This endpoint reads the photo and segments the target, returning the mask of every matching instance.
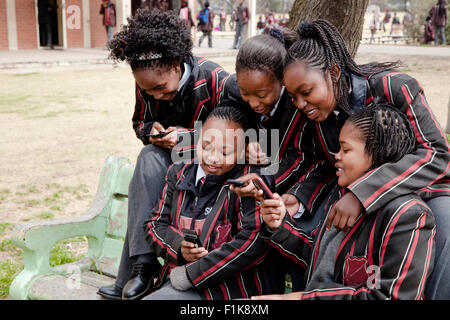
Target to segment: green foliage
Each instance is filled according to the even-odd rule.
[[[12,282],[15,277],[23,268],[24,267],[20,264],[10,260],[6,261],[0,261],[0,298],[6,298],[9,294],[9,288]]]
[[[86,237],[75,237],[77,238],[72,238],[59,241],[55,245],[51,250],[50,255],[50,264],[52,267],[58,265],[75,262],[82,258],[82,254],[79,255],[75,252],[74,247],[81,244],[82,242],[86,241]]]

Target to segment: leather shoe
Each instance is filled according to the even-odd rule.
[[[112,284],[112,285],[101,287],[96,293],[105,298],[113,300],[121,300],[122,298],[122,289],[119,288],[114,285],[116,284]]]
[[[161,264],[138,263],[134,263],[132,273],[130,279],[124,287],[122,294],[122,300],[138,300],[151,293],[153,289],[155,282],[155,278],[157,279],[159,277],[159,273],[161,269]]]

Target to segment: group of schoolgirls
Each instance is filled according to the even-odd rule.
[[[428,105],[422,89],[416,80],[394,69],[395,63],[356,64],[348,52],[343,39],[335,27],[325,20],[301,23],[297,31],[273,29],[269,35],[259,35],[248,39],[239,50],[236,60],[236,74],[230,75],[214,62],[192,56],[192,41],[178,18],[169,12],[139,11],[109,44],[112,58],[129,62],[136,82],[136,103],[132,126],[145,146],[138,159],[129,194],[129,221],[118,280],[111,286],[101,288],[98,294],[111,299],[441,299],[450,298],[450,286],[446,278],[450,264],[448,235],[450,223],[446,209],[450,205],[449,166],[450,154],[446,139]],[[195,121],[203,122],[196,143],[180,149],[177,144],[185,134],[193,134]],[[274,194],[267,200],[253,182],[259,176]],[[187,151],[194,155],[192,160],[173,163],[169,155]],[[185,240],[183,229],[195,230],[201,245]],[[277,139],[278,150],[265,150],[261,139]],[[293,293],[284,294],[285,273],[292,275]],[[251,128],[260,133],[257,141],[249,141],[243,132]],[[229,183],[229,179],[241,180],[242,186]],[[278,130],[278,135],[270,135],[271,130]]]

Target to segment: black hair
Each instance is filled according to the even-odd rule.
[[[270,34],[257,35],[248,39],[239,50],[236,60],[236,72],[247,69],[248,70],[253,70],[267,72],[273,75],[277,79],[281,81],[283,76],[284,62],[287,50],[298,38],[295,32],[285,28],[280,29],[273,29]]]
[[[170,66],[176,64],[182,65],[189,60],[192,55],[192,47],[193,45],[190,33],[183,22],[171,11],[161,11],[157,9],[150,10],[146,9],[138,9],[135,15],[127,19],[129,24],[123,26],[123,29],[115,35],[113,39],[108,43],[111,58],[117,61],[127,61],[133,70],[141,68],[154,68],[162,66]]]
[[[372,156],[372,164],[371,168],[376,168],[387,162],[395,162],[399,160],[408,153],[412,152],[415,148],[416,138],[412,127],[406,115],[394,107],[392,103],[386,103],[378,100],[363,108],[348,118],[346,123],[350,123],[360,130],[365,140],[365,151]]]
[[[325,74],[328,71],[331,77],[335,98],[337,102],[337,107],[350,115],[352,111],[348,104],[349,86],[346,77],[346,73],[352,73],[361,76],[368,76],[381,71],[398,67],[400,62],[371,63],[360,65],[356,64],[349,52],[346,46],[345,41],[335,26],[326,20],[320,19],[312,22],[301,22],[298,28],[299,40],[294,43],[289,49],[285,61],[285,69],[291,64],[300,61],[305,61],[308,67],[322,70]],[[340,73],[339,77],[336,76],[336,71],[335,66],[339,67]]]
[[[205,123],[211,118],[220,119],[237,123],[241,128],[245,131],[250,128],[249,124],[246,117],[244,113],[237,108],[229,105],[230,104],[223,104],[222,104],[215,108],[208,116],[205,121]]]
[[[210,5],[208,1],[207,0],[204,4],[204,6],[205,8],[209,8]]]
[[[445,15],[445,9],[446,1],[444,0],[439,0],[438,3],[439,7],[438,14],[441,15]]]

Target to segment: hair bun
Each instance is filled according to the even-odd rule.
[[[317,37],[317,33],[312,23],[307,21],[304,21],[299,24],[297,31],[300,37],[305,38],[315,38]]]
[[[271,36],[277,39],[284,45],[285,45],[285,41],[284,38],[283,33],[280,29],[276,28],[272,28],[269,32],[270,36]]]

